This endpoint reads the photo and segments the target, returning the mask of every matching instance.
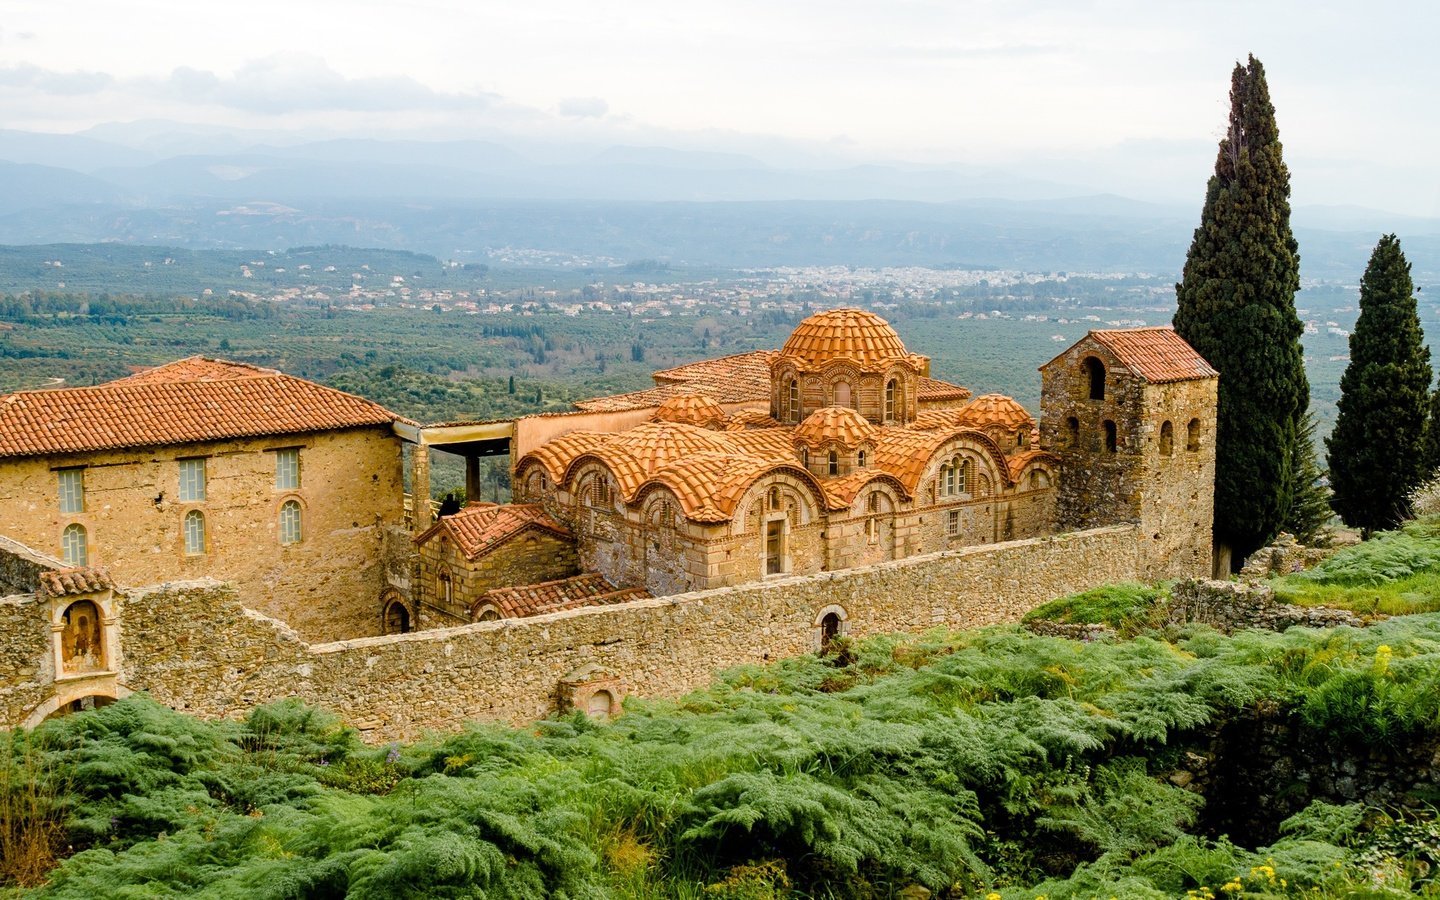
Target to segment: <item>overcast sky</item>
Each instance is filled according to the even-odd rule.
[[[516,136],[605,143],[659,144],[750,153],[774,164],[900,161],[986,166],[1101,187],[1153,200],[1199,199],[1225,119],[1230,69],[1252,51],[1265,64],[1298,203],[1357,204],[1419,215],[1440,216],[1440,3],[1415,2],[1082,0],[1027,2],[952,0],[633,0],[605,3],[592,0],[247,0],[243,4],[201,0],[0,0],[0,127],[75,132],[103,122],[156,119],[318,134],[457,137]]]

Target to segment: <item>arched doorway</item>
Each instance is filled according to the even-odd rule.
[[[592,718],[603,719],[609,718],[614,713],[614,698],[610,691],[604,689],[600,689],[593,692],[586,701],[585,706],[586,715]]]
[[[398,600],[392,600],[385,605],[383,617],[385,634],[401,634],[410,632],[412,628],[410,613],[404,603]]]
[[[87,695],[62,704],[44,716],[45,720],[60,718],[74,713],[88,711],[103,708],[115,702],[115,698],[103,695]]]
[[[814,622],[813,645],[816,652],[825,653],[837,638],[848,635],[848,615],[845,609],[838,605],[830,605],[819,611]]]

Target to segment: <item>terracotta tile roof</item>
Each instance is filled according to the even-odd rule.
[[[1010,397],[999,394],[987,394],[976,398],[961,410],[955,420],[958,425],[967,427],[982,428],[994,425],[1013,430],[1034,424],[1034,420],[1021,404]]]
[[[569,578],[529,585],[496,588],[481,594],[471,606],[471,618],[475,621],[487,606],[495,608],[503,618],[525,617],[580,607],[612,604],[650,598],[651,594],[643,588],[617,588],[601,575],[593,572]]]
[[[280,374],[277,370],[259,367],[254,365],[210,358],[196,355],[159,366],[139,369],[134,374],[109,383],[171,383],[187,381],[226,380]]]
[[[716,382],[725,380],[742,382],[768,396],[770,383],[770,363],[779,353],[774,350],[760,350],[695,362],[652,373],[652,378],[660,385],[676,383],[691,384],[698,382]]]
[[[905,428],[883,428],[875,452],[875,467],[893,474],[904,486],[907,492],[914,493],[927,464],[941,445],[959,435],[984,447],[998,476],[1008,483],[1013,483],[1006,458],[994,441],[982,432],[973,430],[953,431],[948,430],[924,431]]]
[[[910,354],[894,329],[887,321],[875,314],[858,308],[838,308],[817,313],[801,321],[792,332],[780,351],[780,358],[792,362],[801,370],[816,370],[835,360],[846,360],[863,370],[874,371],[904,360],[915,367],[923,367],[926,358]]]
[[[824,407],[812,413],[794,429],[794,441],[816,450],[830,443],[838,443],[849,450],[863,443],[874,441],[880,430],[853,409],[844,407]]]
[[[607,446],[622,450],[637,460],[647,472],[653,473],[671,462],[701,453],[722,453],[731,449],[725,434],[711,431],[692,425],[665,422],[657,423],[651,422],[614,434]]]
[[[57,597],[113,590],[115,586],[107,570],[100,568],[75,567],[41,572],[39,578],[40,592],[46,596]]]
[[[726,422],[725,427],[726,431],[740,431],[752,429],[766,429],[782,427],[782,423],[771,417],[767,408],[756,407],[738,410],[730,415]]]
[[[1016,452],[1006,457],[1011,481],[1019,482],[1022,474],[1026,468],[1036,461],[1048,462],[1055,465],[1059,465],[1059,457],[1047,451],[1038,449],[1030,449]]]
[[[972,395],[972,391],[964,387],[924,376],[920,376],[917,392],[917,401],[921,403],[947,401],[961,401],[969,399]]]
[[[649,483],[663,484],[675,494],[686,518],[699,522],[718,523],[730,520],[735,513],[738,502],[748,488],[760,477],[773,471],[783,471],[809,483],[813,487],[817,500],[825,502],[823,491],[813,475],[795,463],[786,463],[749,456],[717,453],[703,453],[686,458],[658,471]]]
[[[1161,383],[1217,377],[1218,373],[1199,353],[1168,326],[1117,330],[1091,330],[1088,335],[1112,352],[1122,364],[1150,383]]]
[[[822,484],[830,509],[842,509],[851,505],[860,491],[866,485],[877,480],[883,480],[892,484],[905,499],[910,499],[913,493],[894,475],[876,468],[855,469],[843,476],[822,480]]]
[[[958,428],[960,416],[964,408],[945,408],[947,409],[929,410],[919,412],[914,420],[905,427],[919,431],[929,431]]]
[[[625,411],[659,406],[667,400],[688,395],[702,395],[720,404],[760,401],[768,402],[770,395],[770,361],[777,353],[772,350],[763,350],[693,363],[654,373],[657,387],[628,393],[579,401],[573,405],[581,411]]]
[[[199,358],[191,358],[98,386],[25,391],[0,396],[0,457],[80,452],[131,447],[152,447],[257,436],[288,434],[387,424],[407,420],[368,400],[295,377],[247,366]]]
[[[563,477],[568,479],[573,468],[584,458],[595,458],[603,463],[615,479],[617,488],[622,498],[628,502],[633,499],[640,488],[651,474],[637,458],[622,448],[607,444],[599,446],[578,455],[571,460],[564,471]]]
[[[545,530],[565,539],[571,537],[568,530],[548,516],[540,504],[505,504],[473,503],[456,513],[442,518],[414,540],[417,545],[423,545],[438,534],[445,533],[454,541],[467,560],[473,561],[521,532],[533,528]]]
[[[727,443],[736,452],[780,461],[793,462],[797,459],[793,436],[794,428],[778,427],[724,433]]]
[[[687,394],[669,398],[661,404],[652,417],[652,421],[688,424],[704,428],[719,428],[724,425],[727,417],[723,408],[713,400],[706,396],[698,394]]]
[[[554,483],[562,480],[571,463],[582,454],[593,451],[606,445],[614,434],[610,433],[583,431],[571,431],[556,437],[525,454],[517,464],[533,459],[542,464]]]

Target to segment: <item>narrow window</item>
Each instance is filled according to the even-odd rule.
[[[948,512],[947,525],[947,535],[952,536],[958,536],[960,529],[960,515],[958,510],[952,510]]]
[[[1108,452],[1113,453],[1117,452],[1117,430],[1115,422],[1110,420],[1104,420],[1105,448]]]
[[[1067,433],[1066,446],[1070,448],[1078,448],[1079,442],[1079,433],[1080,429],[1078,419],[1072,416],[1067,419]]]
[[[974,493],[972,464],[969,460],[965,460],[959,465],[958,490],[963,493]]]
[[[838,407],[851,407],[851,388],[849,383],[845,381],[840,381],[835,385],[834,398],[834,405]]]
[[[769,509],[773,510],[777,510],[781,508],[781,493],[779,488],[771,488],[769,495]]]
[[[1200,422],[1198,418],[1192,418],[1188,424],[1187,451],[1192,452],[1198,451],[1200,447]]]
[[[186,555],[203,555],[206,551],[206,534],[204,514],[198,510],[189,510],[183,520],[183,529],[184,551]]]
[[[808,448],[801,448],[801,460],[803,465],[808,469],[809,463],[809,459]]]
[[[84,499],[83,468],[57,469],[59,505],[61,513],[70,514],[78,514],[84,512]]]
[[[783,570],[784,520],[766,522],[765,542],[766,574],[781,574]]]
[[[897,383],[895,379],[891,379],[886,382],[884,402],[884,419],[892,422],[895,418],[895,409],[896,391]]]
[[[202,502],[206,500],[206,463],[205,458],[179,459],[179,502]]]
[[[1173,427],[1171,422],[1167,420],[1163,422],[1160,430],[1159,443],[1159,451],[1162,456],[1171,456],[1173,452]]]
[[[827,459],[828,473],[831,477],[838,474],[838,453],[834,450],[830,450]]]
[[[800,402],[798,381],[792,378],[788,381],[787,390],[787,403],[788,421],[795,423],[799,421],[800,417]]]
[[[1088,395],[1090,400],[1103,400],[1105,396],[1105,367],[1099,359],[1092,356],[1084,359],[1083,368],[1088,380]]]
[[[279,522],[279,539],[281,544],[292,544],[299,543],[302,538],[301,504],[294,500],[288,500],[280,507]]]
[[[857,451],[857,464],[859,468],[863,468],[866,466],[867,458],[866,451],[862,449]]]
[[[298,448],[288,448],[275,451],[276,466],[275,486],[277,490],[298,490],[300,486],[300,461]]]
[[[88,565],[88,545],[86,529],[82,525],[72,524],[65,527],[62,533],[62,559],[67,566],[81,567]]]
[[[1029,439],[1029,430],[1022,426],[1016,433],[1016,444],[1017,448],[1024,448],[1028,445]]]
[[[449,604],[453,602],[453,581],[448,573],[442,572],[439,577],[440,596],[444,603]]]

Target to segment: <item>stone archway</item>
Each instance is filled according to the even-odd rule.
[[[130,695],[132,691],[105,678],[101,684],[87,680],[70,684],[60,683],[56,685],[56,693],[33,710],[19,725],[24,728],[33,728],[50,718],[76,711],[82,708],[98,708]]]

